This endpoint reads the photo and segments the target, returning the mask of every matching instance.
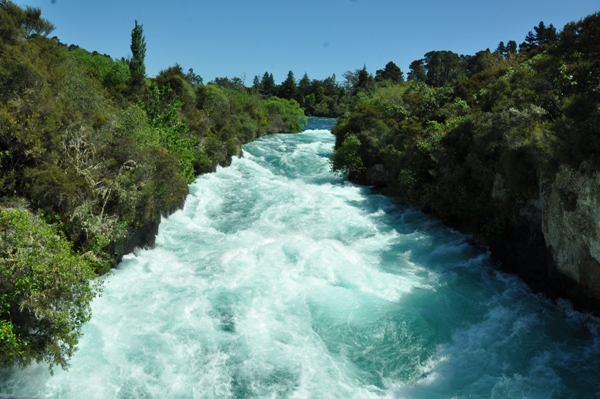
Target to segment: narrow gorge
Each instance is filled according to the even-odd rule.
[[[84,335],[68,371],[58,370],[51,377],[45,364],[1,372],[0,391],[38,398],[87,398],[91,397],[144,398],[165,397],[198,398],[304,397],[319,398],[457,398],[480,397],[505,398],[591,397],[597,391],[600,378],[600,320],[573,310],[567,301],[553,302],[533,292],[519,278],[496,270],[488,254],[469,244],[465,236],[390,198],[351,183],[329,170],[334,138],[328,130],[335,121],[312,119],[309,129],[300,134],[271,135],[244,146],[244,157],[213,173],[200,176],[191,186],[184,208],[161,222],[155,248],[130,253],[106,280],[103,296],[93,301],[93,319],[83,327]]]

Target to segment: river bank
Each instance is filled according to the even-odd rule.
[[[487,253],[469,244],[466,237],[416,210],[330,172],[330,163],[334,138],[328,130],[308,130],[300,134],[266,136],[244,146],[244,157],[234,158],[230,166],[199,177],[191,186],[184,207],[161,222],[155,247],[128,254],[107,279],[103,295],[92,303],[93,319],[84,326],[82,339],[68,371],[58,370],[50,377],[45,364],[1,373],[0,391],[34,397],[66,398],[101,397],[276,397],[371,398],[436,398],[480,396],[502,398],[574,398],[591,396],[599,390],[598,320],[571,309],[565,301],[556,304],[530,291],[520,279],[495,269]]]

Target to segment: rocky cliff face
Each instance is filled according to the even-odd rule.
[[[166,218],[178,210],[183,209],[188,192],[187,192],[177,200],[172,202],[169,208],[158,214],[151,220],[147,220],[144,224],[137,226],[127,226],[127,233],[123,240],[119,242],[110,242],[106,249],[112,258],[113,267],[117,266],[122,260],[124,255],[131,253],[137,248],[151,248],[154,246],[160,223],[162,217]],[[236,146],[236,155],[240,159],[243,155],[242,144]],[[229,165],[232,160],[232,156],[224,153],[224,165]],[[216,171],[216,167],[220,163],[215,161],[211,167],[212,172]]]
[[[518,214],[511,222],[504,240],[500,240],[489,246],[493,259],[499,263],[502,269],[520,276],[536,291],[540,291],[552,298],[569,298],[578,309],[593,311],[600,315],[600,171],[587,171],[585,166],[577,171],[562,165],[553,181],[540,182],[540,190],[537,198],[530,199],[525,205],[520,207]],[[385,171],[382,165],[375,165],[367,170],[364,183],[376,187],[386,186],[390,180],[389,173]],[[511,206],[510,190],[506,187],[502,178],[497,174],[491,194],[491,201],[504,206]],[[466,232],[477,234],[475,230],[460,225],[456,227]]]
[[[125,238],[119,242],[110,242],[105,251],[112,257],[113,263],[113,267],[117,266],[122,260],[124,255],[131,253],[137,248],[150,248],[154,246],[162,216],[166,218],[178,210],[183,209],[187,193],[177,201],[173,202],[169,208],[157,215],[152,219],[139,226],[128,226]]]
[[[552,255],[556,270],[576,283],[580,290],[594,301],[600,303],[600,172],[589,172],[577,171],[563,166],[557,174],[554,182],[543,189],[542,218],[542,230],[546,244]]]
[[[519,217],[510,225],[506,240],[491,245],[492,257],[501,263],[503,269],[516,274],[523,278],[534,290],[542,292],[552,298],[562,297],[571,300],[576,308],[600,314],[600,172],[578,171],[562,166],[553,181],[542,182],[538,199],[532,199],[520,209]],[[494,200],[504,202],[507,193],[503,186],[502,178],[497,177],[491,194]]]

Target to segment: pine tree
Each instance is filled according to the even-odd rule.
[[[516,41],[512,40],[509,40],[505,48],[506,48],[507,55],[508,54],[516,54],[517,50],[517,45]]]
[[[303,96],[305,96],[309,94],[310,87],[311,85],[311,81],[306,72],[305,72],[302,78],[298,83],[298,88]]]
[[[507,51],[506,47],[503,41],[500,41],[500,42],[497,47],[495,51],[495,52],[500,54],[505,55]]]
[[[420,60],[416,60],[414,61],[409,65],[408,80],[425,81],[427,77],[426,74],[426,70],[424,64],[424,62],[421,58]]]
[[[555,27],[551,24],[547,27],[545,25],[542,20],[537,27],[534,27],[535,35],[538,45],[541,45],[555,42],[557,40],[558,36],[557,32]]]
[[[377,70],[375,80],[377,81],[390,80],[395,83],[398,83],[404,81],[404,75],[401,69],[393,62],[391,61],[386,64],[385,68],[381,70]]]
[[[143,25],[138,24],[138,20],[135,20],[135,26],[131,34],[131,47],[132,57],[129,63],[130,72],[133,79],[141,81],[146,75],[145,64],[146,42],[143,33]]]
[[[267,72],[266,71],[262,78],[261,83],[261,94],[267,97],[269,97],[275,94],[275,90],[276,88],[274,80],[273,75]]]
[[[299,90],[297,86],[293,72],[289,71],[286,79],[282,83],[279,87],[278,93],[280,98],[291,99],[298,99]]]

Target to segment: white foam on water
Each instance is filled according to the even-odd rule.
[[[567,303],[558,307],[531,292],[517,279],[491,269],[487,255],[471,248],[463,237],[412,209],[399,207],[389,199],[345,182],[342,177],[331,174],[328,162],[334,138],[325,130],[315,130],[296,135],[274,135],[245,146],[245,156],[192,183],[185,207],[162,222],[155,248],[130,254],[108,278],[103,296],[93,303],[93,320],[84,326],[84,336],[67,372],[58,369],[52,378],[42,364],[19,371],[6,371],[0,379],[0,391],[41,398],[245,398],[369,398],[574,397],[598,388],[598,321],[569,310]]]

